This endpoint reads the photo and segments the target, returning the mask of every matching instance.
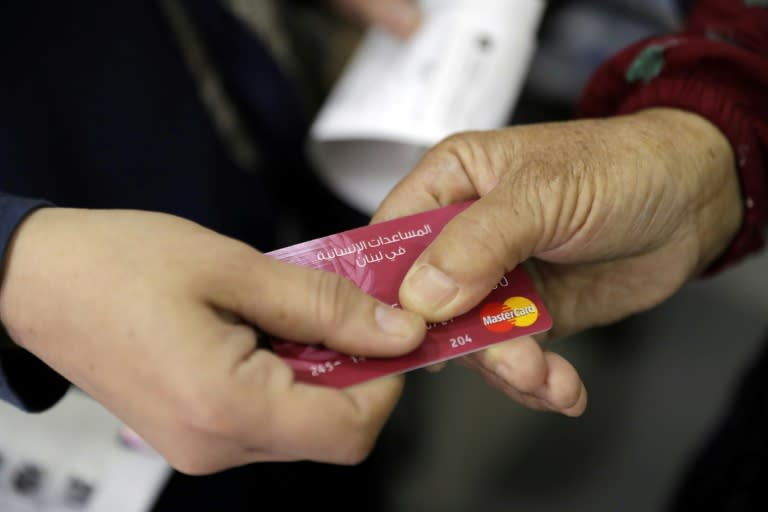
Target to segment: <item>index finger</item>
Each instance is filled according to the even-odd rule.
[[[479,196],[477,188],[466,171],[460,152],[455,150],[454,143],[458,136],[440,143],[425,155],[410,174],[401,180],[388,194],[372,217],[371,223],[377,223],[476,198]]]
[[[365,459],[372,449],[388,417],[395,406],[403,388],[404,380],[402,376],[381,378],[344,389],[312,385],[295,381],[291,369],[273,354],[257,351],[252,360],[239,369],[247,375],[246,380],[255,379],[262,390],[264,400],[240,400],[242,424],[262,425],[266,430],[250,429],[246,431],[250,441],[249,446],[254,453],[250,462],[264,459],[264,453],[274,454],[285,460],[303,459],[338,464],[356,464]],[[254,388],[239,386],[240,391]]]

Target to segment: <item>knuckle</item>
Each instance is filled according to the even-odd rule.
[[[488,258],[493,268],[499,269],[506,268],[507,262],[508,245],[504,235],[507,230],[502,226],[497,225],[501,222],[492,215],[481,216],[471,215],[459,215],[449,224],[446,230],[451,238],[465,241],[461,246],[473,260],[479,257]],[[471,237],[471,243],[465,242]],[[479,264],[477,268],[484,268]]]
[[[442,151],[455,157],[462,165],[464,169],[471,169],[473,173],[482,173],[486,171],[490,171],[490,159],[484,143],[484,139],[478,137],[475,132],[462,132],[448,136],[438,146]]]
[[[485,195],[498,181],[499,172],[503,167],[494,163],[499,156],[486,142],[487,137],[481,138],[477,132],[463,132],[448,136],[435,145],[425,156],[417,168],[425,173],[422,177],[426,191],[440,204],[450,204],[460,197],[465,197],[469,194]]]
[[[330,330],[339,329],[347,316],[349,305],[354,303],[355,286],[349,281],[331,272],[319,272],[317,278],[316,288],[317,292],[312,299],[314,301],[312,309],[315,321],[319,325]]]
[[[435,146],[434,151],[443,152],[443,151],[452,152],[458,151],[465,143],[466,135],[465,133],[454,133],[449,135],[444,138]]]

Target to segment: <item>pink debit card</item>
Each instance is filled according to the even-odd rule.
[[[483,301],[467,313],[442,322],[429,324],[424,341],[417,349],[405,355],[393,358],[373,358],[342,354],[318,345],[310,345],[272,338],[271,343],[273,351],[291,366],[298,381],[341,388],[385,376],[401,373],[458,357],[513,338],[543,332],[551,328],[552,320],[525,270],[519,266],[504,276]],[[397,308],[399,286],[413,262],[437,235],[448,221],[472,203],[465,202],[373,225],[358,228],[273,251],[267,254],[279,260],[339,274],[353,281],[361,290]]]

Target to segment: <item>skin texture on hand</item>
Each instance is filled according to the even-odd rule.
[[[305,459],[342,464],[355,464],[367,456],[402,390],[400,378],[384,379],[343,390],[317,387],[295,382],[290,368],[270,351],[259,349],[255,326],[274,335],[308,343],[323,343],[335,350],[363,355],[394,356],[410,351],[422,341],[426,326],[419,316],[381,304],[339,276],[279,262],[241,243],[171,215],[127,210],[85,210],[45,208],[30,215],[17,232],[8,256],[0,299],[0,316],[11,337],[113,412],[184,473],[203,474],[257,461]]]
[[[554,318],[554,329],[540,340],[567,335],[590,327],[608,324],[658,305],[710,264],[725,248],[742,221],[741,197],[731,149],[723,135],[710,123],[696,115],[672,109],[651,109],[628,116],[514,127],[496,131],[457,134],[430,150],[414,171],[389,194],[374,217],[376,222],[469,199],[480,199],[454,219],[412,266],[400,290],[400,304],[434,322],[464,313],[480,301],[505,272],[524,262]],[[586,407],[586,391],[575,369],[559,355],[545,350],[534,339],[521,339],[496,346],[467,360],[494,385],[529,407],[579,416]]]
[[[405,39],[414,33],[421,22],[421,12],[413,0],[330,0],[341,13],[365,26],[372,25],[387,31],[400,38]]]

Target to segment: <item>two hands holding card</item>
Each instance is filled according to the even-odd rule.
[[[150,212],[48,208],[35,211],[21,226],[7,257],[0,303],[0,318],[16,343],[27,349],[110,409],[183,472],[199,474],[257,461],[306,459],[354,464],[367,456],[402,391],[403,376],[386,377],[343,388],[302,383],[285,360],[260,347],[256,327],[282,339],[326,346],[330,351],[370,358],[401,356],[418,350],[430,323],[448,322],[475,308],[509,275],[525,263],[542,302],[527,293],[504,296],[482,316],[504,336],[517,337],[508,324],[531,325],[551,312],[553,329],[539,338],[523,337],[468,356],[467,361],[496,386],[526,406],[578,416],[586,407],[586,392],[573,366],[546,348],[546,339],[615,321],[658,304],[717,258],[740,225],[739,189],[730,146],[717,129],[696,115],[659,108],[624,117],[512,128],[492,132],[460,134],[435,147],[389,195],[373,220],[377,222],[476,199],[437,231],[423,224],[343,243],[337,252],[310,252],[316,262],[371,268],[413,257],[398,296],[400,309],[370,296],[342,276],[287,263],[177,217]],[[433,237],[422,253],[410,252],[412,242]],[[467,347],[472,341],[453,331],[457,346]]]
[[[724,249],[740,224],[738,183],[730,147],[720,132],[699,116],[671,109],[652,109],[629,116],[459,134],[441,143],[389,194],[366,230],[351,230],[342,238],[329,237],[273,253],[275,257],[343,274],[368,293],[422,315],[432,326],[420,348],[393,361],[357,361],[276,344],[277,352],[286,358],[303,381],[341,386],[434,363],[461,355],[493,385],[527,407],[577,416],[586,408],[586,390],[575,369],[563,357],[544,348],[547,339],[610,323],[655,306],[678,290],[686,281],[705,270]],[[384,260],[379,268],[364,262],[365,273],[352,262],[368,252],[364,242],[397,230],[396,236],[424,222],[438,224],[435,235],[424,232],[425,242],[395,240],[404,253],[401,264]],[[499,324],[493,323],[499,306],[512,317]],[[535,312],[528,322],[519,305],[527,302]],[[531,288],[522,267],[534,278],[536,290]],[[457,346],[457,338],[474,340]]]

